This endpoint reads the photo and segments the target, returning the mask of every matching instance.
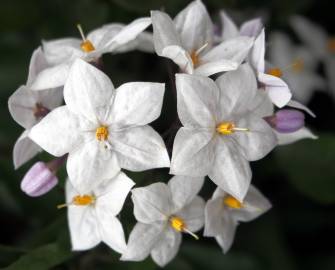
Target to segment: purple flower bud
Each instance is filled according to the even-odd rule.
[[[58,183],[58,179],[55,175],[50,169],[46,163],[42,162],[36,162],[30,169],[26,174],[23,179],[21,183],[21,190],[31,197],[37,197],[45,194],[51,190]]]
[[[276,112],[275,115],[263,118],[275,129],[275,130],[281,133],[291,133],[296,131],[300,129],[305,125],[304,121],[305,117],[303,113],[297,110],[289,109],[283,109]]]

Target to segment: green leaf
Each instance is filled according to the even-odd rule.
[[[287,175],[292,185],[304,195],[320,203],[326,204],[335,203],[335,169],[333,169],[335,165],[335,136],[328,134],[321,134],[318,140],[306,140],[293,144],[281,147],[277,149],[276,154],[277,161],[281,168]]]

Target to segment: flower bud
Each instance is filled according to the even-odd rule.
[[[303,113],[297,110],[289,109],[283,109],[276,112],[275,115],[263,118],[271,125],[272,129],[273,128],[280,133],[291,133],[296,131],[300,129],[305,125],[304,121],[305,117]]]
[[[58,182],[58,178],[55,176],[54,172],[50,169],[46,163],[40,161],[34,164],[26,174],[23,179],[21,183],[21,190],[31,197],[37,197],[45,194],[50,191],[54,187],[55,187]]]

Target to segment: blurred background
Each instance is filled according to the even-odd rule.
[[[185,0],[143,0],[139,1],[125,0],[56,0],[52,1],[38,0],[2,0],[0,4],[0,195],[0,269],[22,270],[65,269],[74,270],[99,269],[158,269],[150,258],[140,263],[118,262],[118,255],[103,245],[90,251],[78,253],[71,253],[66,218],[66,210],[57,210],[56,205],[65,201],[61,185],[46,195],[39,198],[30,198],[20,191],[20,182],[24,174],[36,160],[49,160],[50,156],[42,154],[15,172],[12,161],[12,148],[22,129],[10,116],[7,107],[8,97],[22,84],[26,83],[29,61],[32,53],[41,41],[68,36],[80,37],[75,25],[80,22],[86,32],[111,22],[128,22],[140,16],[148,16],[151,9],[163,9],[173,17],[191,1]],[[307,118],[307,124],[319,136],[319,140],[304,140],[291,145],[279,147],[262,161],[252,163],[254,174],[253,182],[273,204],[273,209],[253,222],[241,224],[238,229],[234,245],[229,253],[225,255],[213,239],[202,239],[198,242],[185,235],[180,253],[165,269],[180,269],[275,270],[316,269],[335,270],[335,120],[335,104],[328,88],[316,93],[308,105],[317,115],[317,119]],[[291,14],[301,14],[324,27],[329,33],[334,34],[334,14],[328,1],[300,0],[206,0],[206,4],[214,20],[219,22],[218,11],[225,8],[233,17],[248,19],[260,15],[264,17],[268,31],[283,30],[294,40],[298,40],[289,26],[288,19]],[[162,134],[175,118],[175,101],[170,90],[171,86],[168,71],[175,67],[167,60],[154,55],[140,52],[132,52],[124,54],[104,56],[104,60],[107,72],[116,85],[129,81],[147,81],[166,82],[168,87],[162,116],[153,124]],[[168,180],[167,170],[155,170],[138,174],[128,173],[140,187],[158,179]],[[127,200],[121,219],[128,234],[134,224],[131,201]],[[205,198],[209,197],[215,188],[208,180],[202,192]],[[320,65],[318,72],[324,76],[324,67]],[[65,171],[58,175],[64,181]]]

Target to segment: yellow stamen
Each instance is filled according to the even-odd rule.
[[[96,139],[99,141],[106,141],[108,137],[109,133],[108,128],[105,126],[101,126],[96,129]]]
[[[85,52],[87,53],[95,50],[95,48],[91,41],[87,40],[85,36],[82,28],[80,24],[77,24],[77,27],[79,31],[83,41],[80,45],[81,49]]]
[[[333,37],[329,39],[327,43],[327,50],[332,53],[335,53],[335,37]]]
[[[68,207],[69,205],[84,206],[90,205],[94,203],[96,199],[95,196],[91,195],[90,195],[84,194],[86,195],[78,195],[74,197],[73,196],[72,202],[64,204],[61,204],[57,206],[58,209],[65,208],[63,207]]]
[[[239,209],[243,207],[243,204],[232,196],[230,195],[226,196],[225,196],[223,200],[224,205],[225,205],[231,208],[235,209]]]
[[[197,55],[196,51],[192,51],[190,55],[193,63],[194,67],[196,67],[200,64],[200,60],[198,54]]]
[[[301,59],[296,59],[292,64],[292,70],[297,73],[299,73],[303,70],[304,66],[304,61]]]
[[[176,216],[172,216],[169,220],[172,228],[179,232],[184,232],[189,234],[195,238],[197,240],[200,238],[195,234],[189,230],[188,230],[184,221],[180,217]]]
[[[268,74],[279,78],[283,76],[283,73],[281,69],[279,68],[272,68],[268,70],[267,73]]]
[[[234,123],[230,122],[222,122],[216,127],[216,131],[221,134],[225,135],[229,135],[235,132],[236,131],[249,131],[249,129],[247,128],[240,128],[236,127]]]

